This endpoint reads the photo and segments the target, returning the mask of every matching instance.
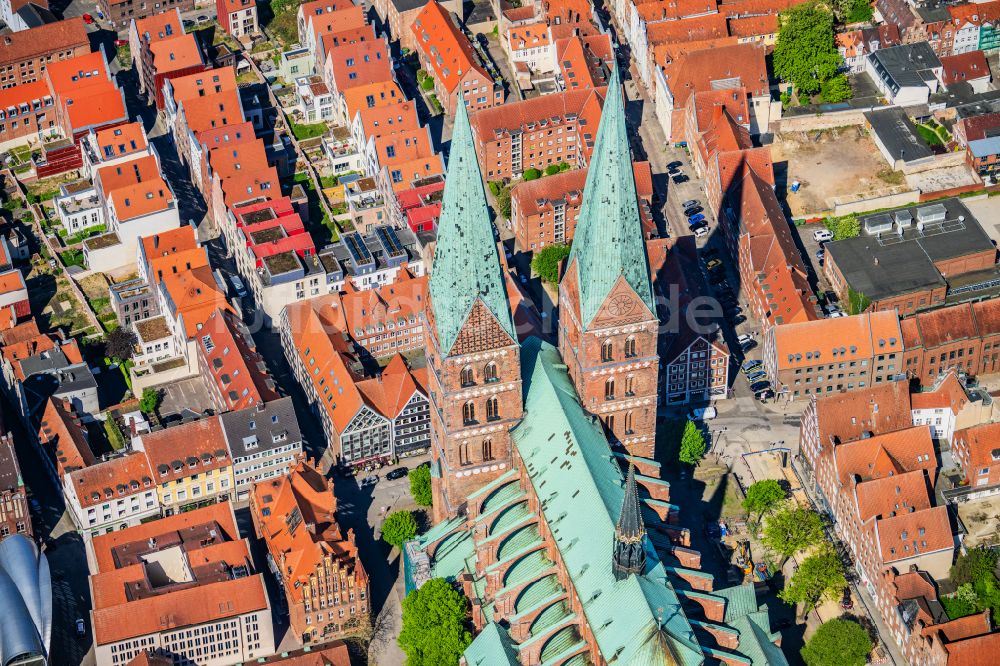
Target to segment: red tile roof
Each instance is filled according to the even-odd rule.
[[[161,177],[116,189],[110,193],[109,200],[112,204],[119,222],[124,222],[155,213],[171,209],[174,204],[174,197],[166,183]]]
[[[954,542],[946,506],[939,506],[882,519],[877,522],[878,541],[883,562],[887,564],[929,553],[954,549]]]
[[[214,93],[205,97],[191,97],[183,103],[184,116],[188,128],[197,136],[203,131],[228,125],[240,124],[246,121],[244,116],[239,95],[235,90],[224,90],[220,93]]]
[[[112,159],[147,150],[148,145],[142,123],[132,122],[95,132],[96,143],[99,155],[103,159]],[[109,148],[111,152],[111,158],[107,153]]]
[[[210,266],[206,265],[174,273],[164,274],[161,279],[162,286],[170,296],[173,309],[172,315],[176,318],[183,317],[187,339],[198,337],[199,327],[216,309],[232,309],[214,277]]]
[[[210,380],[215,383],[219,394],[225,402],[225,411],[236,411],[278,398],[273,381],[268,374],[264,363],[247,331],[230,311],[216,310],[205,320],[197,338],[198,352],[202,355]]]
[[[738,79],[751,95],[758,96],[768,95],[769,83],[765,62],[765,47],[753,44],[736,44],[709,49],[703,49],[682,55],[664,67],[664,76],[673,95],[675,108],[683,107],[686,103],[689,95],[699,91],[710,90],[714,81]]]
[[[421,317],[426,303],[428,280],[427,276],[415,277],[406,269],[399,271],[396,281],[375,289],[357,290],[349,280],[345,285],[340,304],[345,325],[345,332],[355,337],[366,336],[365,329],[400,320],[406,321],[414,317]]]
[[[96,460],[89,445],[85,432],[79,420],[73,412],[71,405],[51,396],[46,402],[45,409],[42,415],[38,432],[38,437],[41,444],[54,458],[60,482],[65,474],[94,464]]]
[[[937,465],[933,443],[928,426],[915,426],[841,444],[833,449],[838,479],[847,486],[852,478],[857,477],[866,480],[898,475],[910,471],[921,469],[927,471],[933,484],[936,475]]]
[[[583,37],[575,35],[564,39],[557,40],[555,47],[564,85],[568,89],[605,87],[607,83],[608,71],[614,56],[609,35],[604,34]]]
[[[955,371],[951,369],[943,379],[938,382],[932,390],[914,393],[911,397],[912,410],[939,409],[949,409],[956,416],[969,401],[969,397]]]
[[[134,449],[144,451],[156,484],[162,484],[190,476],[228,467],[232,464],[220,418],[213,416],[140,435]]]
[[[91,506],[99,505],[109,500],[149,490],[155,483],[146,455],[137,450],[69,473],[70,480],[81,506],[85,509]]]
[[[955,431],[952,439],[954,447],[960,443],[964,444],[969,453],[968,463],[971,470],[990,467],[1000,462],[1000,423],[987,423],[961,429]]]
[[[863,523],[872,518],[884,518],[912,511],[920,511],[931,507],[932,503],[924,470],[919,469],[863,482],[856,486],[858,516]]]
[[[255,523],[261,526],[265,542],[274,561],[282,564],[283,568],[281,572],[286,594],[293,603],[299,603],[318,567],[323,567],[326,557],[335,560],[346,574],[344,581],[353,594],[355,588],[367,589],[368,580],[351,533],[346,540],[336,520],[336,501],[331,482],[306,461],[300,461],[288,475],[272,480],[265,480],[254,485],[251,504],[255,513]],[[294,512],[298,512],[313,529],[298,529],[286,519]]]
[[[995,130],[989,134],[993,135],[996,129],[1000,127],[1000,112],[996,112],[964,118],[958,121],[964,128],[966,141],[972,141],[986,138],[988,130]]]
[[[676,20],[661,21],[648,24],[646,30],[646,37],[649,44],[692,42],[719,38],[729,36],[726,17],[718,13],[714,13],[700,16]]]
[[[21,31],[13,32],[0,36],[0,67],[21,62],[42,55],[72,50],[83,47],[89,47],[89,39],[83,19],[78,16]],[[54,63],[48,63],[49,67]]]
[[[178,104],[187,100],[199,97],[211,96],[226,91],[233,91],[237,89],[235,67],[222,67],[206,71],[170,79],[168,83],[172,89],[172,98]]]
[[[774,333],[778,367],[784,369],[811,367],[821,363],[832,363],[847,360],[865,360],[884,353],[902,353],[903,347],[897,314],[893,311],[879,311],[846,317],[823,319],[794,325],[777,327]]]
[[[395,354],[379,376],[358,383],[358,388],[369,404],[375,407],[377,412],[388,418],[397,418],[417,391],[427,396],[426,381],[426,367],[411,371],[401,355]]]
[[[152,55],[155,69],[157,74],[164,74],[204,64],[204,60],[196,36],[192,34],[182,34],[174,38],[154,42],[148,46]]]
[[[950,86],[957,83],[971,81],[983,78],[989,79],[991,75],[990,69],[984,51],[978,50],[957,55],[943,56],[939,59],[943,68],[942,79],[945,86]]]
[[[162,181],[159,166],[154,155],[146,155],[132,160],[98,168],[95,181],[100,183],[101,191],[106,199],[116,190],[134,185],[143,182]]]
[[[864,433],[880,434],[912,426],[909,386],[907,381],[894,381],[880,384],[867,388],[814,397],[820,442],[824,446],[833,440],[836,444],[860,439]]]
[[[529,125],[536,125],[543,120],[547,122],[556,117],[565,119],[569,116],[573,116],[584,121],[586,127],[595,140],[606,88],[587,90],[570,90],[550,94],[480,110],[470,115],[470,121],[475,135],[481,143],[495,141],[498,135],[511,130],[526,130]]]
[[[436,0],[431,0],[424,6],[410,27],[416,39],[417,47],[423,51],[426,59],[434,70],[433,76],[439,80],[447,91],[454,93],[464,75],[473,70],[477,71],[485,82],[491,82],[490,78],[479,64],[469,41],[454,23],[448,11]]]
[[[340,91],[375,82],[393,80],[392,63],[385,43],[381,39],[353,44],[343,44],[330,49],[327,56],[328,70],[332,72],[331,84]]]
[[[323,34],[345,31],[350,29],[363,27],[366,23],[363,7],[349,2],[332,3],[328,0],[318,0],[300,5],[299,9],[308,25],[310,25],[317,43]],[[299,35],[300,39],[304,39],[305,35]]]

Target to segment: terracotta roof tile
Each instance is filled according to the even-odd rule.
[[[205,97],[191,97],[183,103],[184,117],[188,128],[197,136],[203,131],[228,125],[239,124],[245,122],[244,116],[239,95],[235,90],[224,90],[220,93],[214,93]]]
[[[205,472],[230,466],[232,464],[219,416],[213,416],[152,432],[140,435],[135,448],[144,452],[156,483],[161,484]]]
[[[454,23],[448,11],[436,0],[432,0],[425,5],[410,27],[416,39],[417,48],[421,49],[434,70],[434,77],[440,81],[446,90],[452,93],[456,90],[463,75],[470,71],[477,71],[484,80],[492,81],[480,65],[469,41]]]
[[[954,549],[954,542],[946,506],[940,506],[877,520],[878,540],[883,562],[887,564],[915,557],[922,554]]]
[[[831,363],[847,359],[852,360],[870,359],[876,355],[886,353],[901,353],[903,348],[897,315],[892,311],[881,311],[852,316],[819,320],[776,328],[774,333],[778,367],[784,369],[815,366],[819,358]]]
[[[936,384],[932,390],[917,392],[911,396],[912,410],[937,409],[950,409],[955,416],[959,413],[969,401],[969,397],[955,371],[951,369],[943,379]]]
[[[171,314],[176,318],[183,316],[186,334],[189,339],[194,338],[198,335],[199,327],[216,309],[231,309],[225,295],[220,289],[215,279],[210,266],[206,265],[191,269],[163,275],[161,279],[163,287],[170,296],[173,310]]]
[[[45,54],[62,51],[66,51],[85,46],[89,48],[89,40],[84,22],[82,17],[74,17],[17,32],[8,33],[0,37],[3,41],[0,51],[0,66],[17,63]]]
[[[138,152],[145,151],[149,146],[141,123],[133,122],[95,132],[96,143],[99,154],[102,158],[108,158],[107,153],[110,148],[112,158],[117,158]]]
[[[318,1],[302,4],[299,9],[311,27],[318,43],[323,34],[339,32],[355,28],[363,27],[366,23],[363,7],[348,2],[332,3],[327,0],[316,0]]]
[[[827,395],[814,398],[820,442],[824,447],[831,441],[837,444],[860,439],[864,433],[880,434],[908,427],[912,424],[909,388],[907,381],[895,381],[876,385],[868,388]]]
[[[98,168],[94,183],[99,182],[101,190],[105,198],[109,197],[111,193],[118,189],[134,185],[141,182],[162,181],[159,166],[155,156],[147,155],[129,161]]]
[[[954,446],[960,442],[966,446],[969,453],[968,464],[972,470],[994,466],[1000,459],[1000,423],[987,423],[961,429],[955,431],[952,440]]]
[[[710,90],[714,81],[738,79],[751,95],[764,96],[768,94],[769,86],[765,62],[765,49],[761,46],[753,44],[736,44],[709,49],[703,49],[682,55],[664,67],[664,76],[674,97],[675,108],[685,107],[689,95],[699,91]]]
[[[859,477],[863,480],[892,476],[915,470],[926,470],[933,484],[936,476],[937,463],[929,428],[925,426],[913,426],[867,438],[843,443],[833,449],[838,479],[847,486],[853,477]]]
[[[690,42],[721,38],[729,35],[726,17],[718,12],[679,20],[660,21],[648,24],[646,30],[646,37],[649,44]]]
[[[237,89],[235,67],[220,67],[208,71],[172,78],[168,81],[172,91],[172,98],[178,104],[187,100],[199,97],[208,96],[227,91],[233,91]]]
[[[858,516],[863,523],[874,517],[885,517],[930,508],[932,504],[924,470],[918,469],[912,471],[862,482],[856,486]]]
[[[359,111],[369,108],[369,96],[373,108],[396,105],[407,102],[406,98],[395,81],[388,80],[384,81],[371,82],[356,86],[343,91],[343,96],[349,122],[353,123],[355,117]]]
[[[210,378],[216,385],[219,393],[226,402],[226,411],[235,411],[278,398],[273,381],[268,374],[262,358],[257,352],[249,333],[230,311],[216,310],[205,320],[196,340],[199,352],[205,359],[204,365]]]
[[[392,63],[385,43],[380,40],[369,41],[332,47],[327,53],[328,71],[332,71],[332,84],[335,84],[338,91],[375,82],[393,80]]]
[[[481,142],[492,142],[499,133],[517,129],[524,130],[529,125],[549,120],[555,117],[564,118],[571,116],[578,118],[584,117],[592,134],[595,138],[600,120],[600,110],[603,106],[605,88],[588,90],[570,90],[550,94],[480,110],[470,115],[470,122],[476,138]],[[589,109],[593,105],[595,110]]]
[[[991,77],[990,69],[984,51],[977,50],[957,55],[943,56],[939,59],[943,68],[942,79],[946,87],[957,83]]]
[[[119,222],[124,222],[172,208],[175,202],[172,193],[164,180],[159,178],[116,189],[110,193],[109,200],[112,204]]]
[[[132,452],[116,457],[69,473],[71,483],[82,507],[86,508],[103,503],[110,498],[121,497],[145,491],[154,485],[153,474],[145,455],[140,452]]]
[[[174,38],[155,42],[149,45],[149,49],[153,57],[153,63],[157,73],[163,74],[204,64],[203,56],[196,38],[194,34],[183,34]]]
[[[68,472],[74,471],[94,464],[96,460],[89,445],[84,430],[69,404],[55,398],[50,397],[47,401],[39,424],[38,437],[41,444],[54,458],[60,480]]]
[[[948,666],[992,666],[996,661],[996,656],[1000,651],[1000,631],[951,643],[947,643],[944,647],[948,655]]]
[[[973,315],[973,308],[971,304],[965,303],[956,306],[918,313],[915,318],[922,346],[929,349],[949,343],[956,340],[971,339],[977,336],[976,319]]]
[[[565,87],[569,89],[606,87],[613,55],[609,34],[582,37],[577,35],[557,40],[555,46],[559,67]]]

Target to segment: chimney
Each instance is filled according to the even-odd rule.
[[[158,248],[159,242],[159,237],[158,235],[154,235],[154,249]]]

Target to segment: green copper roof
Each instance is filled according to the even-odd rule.
[[[650,310],[655,313],[655,309],[637,199],[628,135],[617,67],[613,66],[585,188],[568,267],[576,260],[582,322],[583,326],[589,326],[621,275],[626,281]]]
[[[533,337],[522,345],[522,364],[526,411],[523,421],[511,431],[569,575],[602,654],[617,665],[654,666],[677,663],[694,666],[704,660],[692,630],[651,543],[646,539],[647,573],[615,581],[612,569],[612,547],[616,525],[625,495],[625,479],[601,429],[582,408],[556,348]]]
[[[517,653],[506,630],[490,621],[476,637],[463,654],[469,666],[521,666]]]
[[[436,245],[429,287],[441,353],[447,355],[452,348],[477,299],[481,300],[513,341],[517,340],[500,264],[467,111],[461,102],[456,114]]]

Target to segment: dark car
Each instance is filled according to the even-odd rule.
[[[706,228],[708,227],[708,223],[703,220],[688,224],[689,230],[693,232],[699,229]]]
[[[854,605],[851,593],[849,588],[845,588],[842,600],[841,605],[843,609],[848,610],[852,609]]]
[[[732,324],[735,326],[743,323],[747,321],[747,319],[744,315],[740,314],[732,318]]]
[[[766,381],[759,381],[751,384],[750,388],[752,392],[757,393],[771,388],[770,382],[765,380]]]
[[[374,486],[379,482],[379,476],[376,474],[371,474],[364,478],[361,482],[361,487]]]
[[[680,184],[688,181],[689,179],[685,174],[679,174],[672,176],[672,181],[676,184]]]
[[[672,169],[681,167],[684,163],[681,161],[673,161],[667,165],[667,169]]]
[[[685,215],[690,216],[703,212],[703,207],[696,205],[694,206],[688,207],[684,209]]]
[[[757,342],[754,340],[750,340],[740,344],[741,352],[745,353],[749,351],[757,346]]]
[[[394,469],[388,472],[385,477],[388,480],[393,480],[401,478],[408,474],[408,470],[405,466]]]
[[[751,384],[768,379],[767,378],[767,373],[761,368],[759,368],[747,373],[747,381]]]
[[[742,367],[743,373],[750,373],[754,371],[754,369],[762,366],[764,362],[754,359],[756,360],[749,360],[743,363]]]
[[[763,401],[774,397],[774,392],[770,389],[765,389],[755,393],[755,398],[759,401]]]

